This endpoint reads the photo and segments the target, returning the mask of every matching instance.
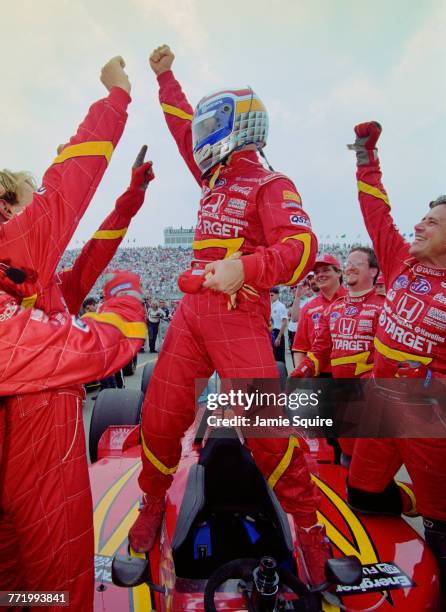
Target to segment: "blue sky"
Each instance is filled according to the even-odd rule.
[[[164,123],[157,101],[157,85],[146,61],[151,50],[162,43],[170,44],[176,55],[174,70],[193,105],[205,94],[220,87],[251,84],[270,111],[270,139],[265,151],[273,167],[289,175],[296,184],[319,236],[342,234],[366,236],[358,208],[355,188],[354,157],[344,146],[353,139],[352,125],[362,120],[377,119],[382,123],[381,156],[385,184],[390,195],[397,224],[407,233],[426,210],[427,202],[445,190],[446,93],[444,32],[446,24],[446,4],[438,0],[420,2],[376,0],[372,3],[343,0],[252,1],[216,3],[188,0],[67,1],[23,0],[3,6],[0,45],[2,61],[2,95],[0,100],[2,153],[0,167],[32,170],[38,178],[51,160],[57,145],[68,138],[91,102],[104,94],[98,79],[101,65],[118,53],[125,57],[133,87],[127,129],[105,178],[78,229],[72,245],[86,240],[112,207],[115,199],[128,184],[129,168],[141,144],[147,143],[158,179],[149,188],[147,202],[127,235],[130,244],[160,244],[165,225],[191,225],[195,222],[199,191],[180,159]]]

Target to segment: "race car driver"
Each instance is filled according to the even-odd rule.
[[[381,182],[381,172],[376,144],[381,132],[381,126],[374,121],[355,126],[356,142],[349,147],[356,151],[359,200],[364,220],[384,275],[387,294],[376,332],[373,376],[377,379],[388,379],[392,377],[421,377],[423,382],[418,387],[417,398],[404,397],[403,403],[422,402],[419,389],[429,395],[431,389],[437,390],[446,374],[446,197],[441,197],[430,203],[430,209],[415,227],[415,239],[409,246],[394,225],[390,210],[389,198]],[[357,440],[350,469],[348,493],[350,504],[359,510],[401,513],[400,499],[392,479],[401,464],[405,464],[412,480],[419,511],[424,519],[426,541],[438,559],[444,589],[446,585],[446,457],[446,438],[389,439]],[[406,388],[401,380],[401,389]]]
[[[23,435],[8,435],[5,451],[9,465],[16,464],[15,479],[16,486],[8,503],[14,508],[11,522],[11,514],[5,515],[0,526],[0,542],[9,549],[12,539],[16,543],[13,568],[11,558],[2,555],[0,566],[1,583],[13,588],[20,584],[29,590],[66,590],[70,592],[70,604],[73,609],[89,610],[92,606],[93,584],[93,546],[91,500],[83,441],[80,405],[83,393],[77,386],[56,390],[6,397],[3,404],[10,421]],[[7,222],[0,225],[1,264],[5,273],[2,277],[1,289],[18,300],[23,307],[35,306],[50,316],[55,315],[64,323],[66,308],[54,275],[57,265],[106,168],[126,122],[126,109],[130,101],[130,86],[122,58],[116,57],[102,69],[101,80],[109,91],[108,97],[93,104],[76,134],[64,148],[44,175],[42,186],[35,194],[27,181],[23,181],[17,193],[5,192],[0,207]],[[41,455],[36,450],[45,431],[47,452]],[[31,487],[34,503],[21,504],[29,493]],[[109,317],[109,324],[119,326],[123,323],[114,317]],[[27,440],[27,452],[23,452],[22,439]],[[30,367],[36,367],[39,375],[38,365],[32,361]]]
[[[165,493],[177,468],[181,452],[181,438],[195,418],[194,386],[196,379],[207,379],[216,369],[222,379],[241,378],[278,378],[269,333],[269,288],[278,284],[294,285],[312,269],[317,246],[308,217],[302,207],[301,199],[293,183],[285,176],[265,169],[259,161],[257,153],[267,142],[267,113],[261,101],[251,89],[225,90],[202,99],[194,112],[170,70],[174,57],[168,46],[162,46],[152,53],[150,63],[160,85],[160,100],[168,126],[185,161],[202,190],[202,194],[194,243],[194,259],[191,270],[180,277],[178,286],[187,292],[172,320],[145,399],[142,424],[142,472],[138,480],[144,493],[141,511],[129,534],[130,545],[137,551],[151,550],[163,517]],[[250,439],[249,444],[255,460],[287,512],[293,515],[311,582],[316,585],[324,581],[324,563],[329,554],[322,525],[317,524],[316,512],[318,497],[297,438],[285,439]]]
[[[314,274],[315,280],[320,290],[319,295],[305,304],[300,313],[298,326],[292,347],[294,363],[296,367],[302,362],[310,351],[318,330],[321,316],[328,306],[338,299],[346,294],[346,290],[342,285],[342,275],[340,262],[331,254],[323,254],[317,258],[314,267]],[[324,377],[331,375],[331,368],[329,362],[322,364],[320,371]]]

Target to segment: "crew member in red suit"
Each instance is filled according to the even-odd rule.
[[[14,554],[0,554],[0,583],[10,589],[69,591],[71,609],[91,610],[93,597],[93,539],[92,506],[85,452],[82,418],[82,388],[68,385],[55,391],[40,391],[3,398],[3,409],[6,416],[6,431],[2,467],[2,517],[0,521],[0,550],[15,550]],[[61,289],[64,285],[55,274],[60,259],[92,197],[123,131],[127,116],[130,86],[122,58],[116,57],[102,69],[101,80],[109,91],[108,97],[93,104],[76,134],[60,152],[43,177],[42,185],[34,194],[30,181],[22,181],[16,192],[3,188],[0,204],[4,223],[0,225],[0,266],[2,270],[0,289],[24,308],[35,307],[63,326],[67,320],[66,301],[76,303],[76,310],[85,296],[67,293],[67,301]],[[125,330],[125,320],[111,312],[105,316],[109,325]],[[34,358],[29,366],[38,378],[41,366]],[[133,283],[127,280],[117,291],[134,291]],[[73,287],[83,289],[81,281],[77,284],[72,276]],[[150,166],[143,171],[151,175]]]
[[[328,306],[338,299],[346,294],[346,290],[342,285],[342,275],[340,262],[331,254],[323,254],[317,258],[314,267],[314,278],[320,290],[318,295],[305,304],[300,313],[298,326],[292,347],[294,363],[296,367],[304,360],[311,349],[319,328],[320,320],[321,316]],[[319,370],[322,375],[327,376],[331,375],[331,368],[328,360]]]
[[[394,399],[395,409],[401,415],[407,402],[418,404],[429,410],[429,397],[444,397],[443,379],[446,373],[446,197],[442,196],[430,203],[429,211],[415,227],[415,238],[411,245],[406,242],[393,223],[388,196],[381,182],[381,173],[376,144],[381,132],[381,126],[374,121],[355,126],[356,142],[349,147],[356,151],[358,188],[361,210],[384,277],[387,293],[376,331],[373,376],[377,379],[388,379],[393,377],[422,379],[416,387],[401,379],[402,401],[400,406]],[[411,477],[419,511],[424,519],[426,541],[438,559],[444,589],[446,582],[446,438],[366,439],[357,441],[348,477],[348,500],[358,510],[401,513],[402,508],[401,498],[392,477],[404,462]],[[410,396],[403,394],[406,388],[416,389]]]
[[[136,551],[151,550],[162,520],[165,494],[177,469],[181,451],[181,438],[195,418],[194,386],[196,379],[206,379],[216,370],[222,379],[241,378],[278,378],[268,330],[270,316],[269,289],[278,284],[294,285],[312,269],[317,249],[317,242],[295,186],[287,176],[266,169],[259,161],[258,153],[266,144],[268,120],[264,105],[251,89],[224,90],[202,99],[194,112],[170,69],[175,56],[166,45],[153,51],[149,62],[158,79],[160,100],[168,126],[187,165],[201,188],[201,198],[193,247],[194,255],[191,270],[180,276],[179,285],[187,294],[180,304],[171,323],[144,402],[142,426],[142,472],[138,481],[144,493],[141,511],[129,534],[130,543]],[[329,554],[323,526],[318,524],[316,513],[319,497],[312,482],[298,439],[250,439],[249,445],[255,460],[287,512],[292,513],[312,584],[325,581],[324,564]]]
[[[373,342],[377,321],[384,301],[382,297],[376,295],[374,283],[378,274],[378,265],[374,252],[366,247],[358,247],[349,252],[344,273],[348,292],[330,303],[319,319],[318,329],[308,353],[292,373],[291,377],[310,377],[319,376],[320,372],[330,366],[333,378],[353,378],[362,376],[373,369]]]
[[[344,271],[348,292],[335,300],[326,308],[319,320],[318,329],[307,355],[292,373],[291,378],[319,376],[323,372],[330,368],[333,378],[353,378],[365,376],[373,369],[373,359],[374,349],[373,342],[377,323],[384,299],[376,294],[374,284],[378,274],[378,264],[373,250],[366,247],[357,247],[349,253]],[[355,439],[351,438],[340,438],[339,440],[343,453],[340,463],[347,464],[352,454]]]
[[[141,292],[138,276],[130,272],[117,270],[106,274],[107,283],[104,288],[105,298],[98,312],[86,313],[81,317],[64,313],[63,317],[58,313],[49,315],[38,309],[20,307],[17,299],[4,292],[0,292],[0,397],[29,393],[87,382],[110,374],[130,361],[142,345],[142,340],[147,335],[144,307],[138,297]],[[136,293],[125,289],[115,294],[114,287],[122,284],[131,285]]]

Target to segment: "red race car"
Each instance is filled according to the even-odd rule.
[[[333,463],[333,449],[322,440],[310,440],[313,478],[323,494],[319,520],[324,523],[336,557],[348,557],[327,569],[333,586],[323,594],[311,592],[298,578],[302,573],[292,525],[234,430],[220,431],[203,445],[193,427],[184,439],[182,459],[167,497],[166,511],[159,540],[146,561],[144,555],[128,555],[127,533],[138,512],[140,492],[137,481],[140,465],[139,423],[143,392],[120,389],[102,391],[95,405],[90,428],[91,479],[94,503],[96,592],[95,609],[113,612],[155,610],[159,612],[232,610],[265,611],[291,610],[336,612],[341,610],[418,611],[440,611],[439,577],[434,557],[416,531],[401,518],[358,515],[345,502],[345,468]],[[143,376],[143,388],[147,385],[153,364],[149,364]],[[356,557],[362,566],[362,575],[355,565],[348,556]]]

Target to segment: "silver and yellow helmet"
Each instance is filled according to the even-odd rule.
[[[266,109],[259,98],[251,88],[235,90],[225,90],[219,91],[202,99],[198,104],[195,110],[192,121],[193,152],[195,161],[204,175],[214,166],[223,160],[232,152],[249,144],[255,144],[260,151],[266,144],[269,123]]]

